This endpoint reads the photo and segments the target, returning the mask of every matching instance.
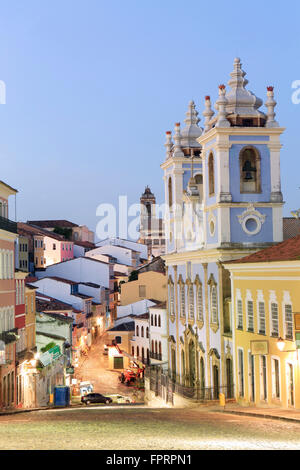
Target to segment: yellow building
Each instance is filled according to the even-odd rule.
[[[160,272],[150,271],[146,271],[148,272],[139,273],[137,280],[132,281],[121,284],[120,304],[124,306],[144,299],[155,299],[161,301],[166,301],[167,297],[167,283],[166,276]]]
[[[37,288],[30,285],[26,285],[25,292],[25,297],[26,319],[25,323],[26,333],[26,346],[28,351],[36,351],[36,296],[35,292]]]
[[[299,315],[300,309],[300,236],[298,236],[239,260],[223,264],[231,272],[232,294],[232,321],[233,325],[235,391],[236,399],[240,404],[249,405],[291,408],[300,409],[300,348],[300,342],[294,339],[300,335]],[[299,331],[297,335],[295,325],[297,319]]]
[[[134,321],[130,321],[122,323],[118,326],[112,328],[106,332],[106,342],[108,349],[109,369],[125,369],[130,366],[131,356],[131,341],[134,334],[135,326]],[[114,341],[122,352],[121,354],[116,347],[111,347]]]

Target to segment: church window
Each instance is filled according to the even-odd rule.
[[[218,313],[217,308],[218,310],[217,301],[217,291],[216,286],[213,285],[211,288],[211,319],[212,323],[217,323],[218,321]]]
[[[202,284],[199,284],[197,287],[197,315],[198,321],[203,321],[203,303],[202,288]]]
[[[211,154],[209,155],[208,164],[208,170],[209,194],[210,196],[214,195],[215,191],[214,171],[214,159],[213,154]]]
[[[186,285],[182,284],[180,286],[180,313],[183,318],[185,315],[185,286]]]
[[[173,203],[172,186],[172,181],[171,176],[168,181],[168,197],[169,207],[171,210]]]
[[[256,149],[251,147],[247,147],[241,150],[240,157],[240,189],[241,193],[257,193],[261,192],[260,169],[260,156]]]
[[[189,301],[189,316],[190,318],[194,318],[194,291],[192,283],[189,287],[188,291]]]

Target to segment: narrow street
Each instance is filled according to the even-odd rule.
[[[0,449],[33,450],[57,449],[80,450],[139,450],[256,450],[300,450],[300,425],[296,423],[213,412],[203,408],[181,409],[159,409],[130,405],[109,406],[103,405],[68,409],[40,411],[0,417]]]
[[[137,395],[134,386],[129,387],[121,383],[118,378],[121,372],[117,370],[109,370],[108,365],[108,356],[103,354],[106,339],[105,336],[97,337],[97,341],[92,346],[87,356],[82,356],[79,363],[79,367],[75,369],[75,375],[79,382],[84,381],[90,381],[94,387],[94,392],[106,395],[119,394],[125,396],[130,396],[135,401],[141,398],[141,392]]]

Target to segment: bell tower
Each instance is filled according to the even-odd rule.
[[[212,111],[209,96],[205,100],[205,130],[197,140],[202,147],[203,179],[204,190],[203,199],[205,243],[207,248],[215,248],[219,247],[230,248],[243,246],[258,248],[273,243],[282,241],[282,210],[283,202],[280,179],[280,136],[284,130],[275,119],[274,87],[267,87],[266,112],[261,112],[262,100],[246,88],[248,81],[245,77],[246,73],[242,69],[240,59],[236,58],[229,82],[229,91],[223,84],[219,86],[219,95],[215,104],[216,114]]]

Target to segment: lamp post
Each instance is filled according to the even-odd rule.
[[[281,337],[279,337],[277,341],[277,347],[280,352],[298,352],[298,361],[300,358],[300,353],[299,355],[300,349],[286,350],[284,350],[285,342],[283,338]]]

